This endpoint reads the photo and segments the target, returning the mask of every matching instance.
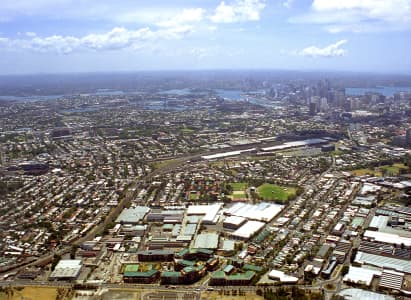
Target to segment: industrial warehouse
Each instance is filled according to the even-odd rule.
[[[80,245],[82,255],[91,257],[84,263],[89,266],[92,260],[98,260],[102,253],[99,244],[104,243],[109,251],[107,254],[122,258],[115,260],[120,267],[120,274],[124,283],[190,284],[198,281],[207,274],[211,274],[210,285],[240,285],[249,284],[260,276],[264,269],[258,266],[233,260],[230,265],[218,270],[221,263],[219,257],[229,257],[235,253],[244,242],[249,242],[264,230],[268,230],[269,222],[283,210],[283,205],[262,202],[257,204],[241,203],[236,203],[228,205],[221,203],[181,206],[169,206],[161,208],[151,208],[147,206],[135,206],[124,208],[115,221],[113,228],[109,230],[110,238],[103,240],[99,240],[85,242]],[[80,261],[62,260],[51,275],[49,280],[77,280],[82,266]]]

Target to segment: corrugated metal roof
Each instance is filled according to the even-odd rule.
[[[217,233],[204,233],[206,234],[201,234],[197,235],[193,248],[201,248],[212,249],[216,249],[218,248],[219,236]]]

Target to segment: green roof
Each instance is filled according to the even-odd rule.
[[[238,273],[231,275],[227,276],[227,280],[239,280],[243,279],[244,280],[250,280],[255,276],[255,272],[251,271],[247,271],[244,273]]]
[[[210,257],[207,261],[207,263],[211,263],[215,260],[217,259],[213,257],[211,259]]]
[[[141,255],[173,255],[174,253],[174,251],[168,250],[147,250],[143,251],[140,251],[136,254]]]
[[[209,255],[211,255],[213,254],[213,250],[201,248],[185,248],[183,249],[177,253],[177,256],[182,257],[187,254],[189,253],[192,254],[201,253]]]
[[[197,263],[195,261],[185,260],[181,260],[177,262],[180,264],[186,266],[193,266]]]
[[[362,226],[364,223],[365,219],[362,217],[354,217],[354,219],[353,219],[351,224],[357,226]]]
[[[129,272],[137,272],[139,269],[139,265],[137,264],[129,264],[125,266],[124,273]]]
[[[200,271],[206,267],[203,265],[199,265],[198,267],[197,265],[197,270]]]
[[[189,253],[189,249],[187,248],[186,248],[182,249],[182,250],[178,252],[178,256],[182,257],[183,256],[188,253]]]
[[[158,272],[158,271],[154,269],[144,272],[126,272],[124,273],[124,277],[151,277],[157,274]]]
[[[161,276],[162,277],[180,277],[182,276],[180,272],[168,271],[166,271],[162,273]]]
[[[191,273],[196,271],[197,270],[196,267],[190,266],[185,267],[183,270],[185,273]]]
[[[232,265],[228,265],[222,270],[226,273],[227,273],[231,272],[234,268],[234,266]]]
[[[210,255],[213,254],[213,250],[206,249],[202,248],[198,248],[196,249],[192,249],[191,253],[202,253]]]
[[[243,267],[244,270],[248,270],[253,271],[258,273],[263,271],[263,267],[250,264],[245,264]]]
[[[235,263],[240,264],[244,263],[244,260],[237,258],[231,258],[231,262],[232,264]]]
[[[224,271],[218,270],[220,271],[216,271],[211,274],[211,277],[214,278],[225,278],[225,274]]]
[[[258,243],[260,243],[266,238],[270,235],[270,231],[269,231],[265,229],[266,230],[264,230],[259,234],[257,236],[254,240]]]
[[[129,248],[128,252],[131,253],[137,253],[138,252],[138,248],[133,246]]]

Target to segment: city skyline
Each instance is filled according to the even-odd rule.
[[[231,0],[218,1],[175,1],[171,4],[165,1],[124,1],[117,3],[106,1],[94,1],[46,0],[33,2],[25,0],[0,3],[0,74],[91,72],[107,72],[153,70],[251,69],[354,71],[389,73],[410,73],[411,65],[408,51],[411,42],[408,37],[411,29],[411,0],[382,1],[363,1],[353,0],[341,2],[332,0],[296,1]]]

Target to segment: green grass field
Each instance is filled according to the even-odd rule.
[[[229,183],[229,185],[231,185],[233,189],[233,191],[232,196],[231,194],[232,199],[243,199],[247,197],[246,195],[247,183],[239,182],[241,183]]]
[[[398,175],[401,169],[407,169],[407,167],[403,164],[394,164],[390,166],[382,166],[381,169],[384,169],[388,174],[393,175]]]
[[[191,191],[189,195],[189,200],[198,200],[198,193],[194,191]]]
[[[241,182],[237,183],[229,183],[229,185],[231,185],[233,189],[233,191],[244,191],[247,187],[247,183]]]
[[[243,191],[233,191],[232,197],[234,198],[232,199],[242,199],[246,198],[246,193]]]
[[[157,169],[161,168],[166,167],[176,162],[176,160],[174,159],[168,159],[170,160],[165,160],[152,163],[151,162],[152,168],[153,166],[156,170]]]
[[[381,177],[382,176],[382,172],[379,170],[374,170],[367,168],[363,169],[361,169],[353,170],[351,173],[356,176],[370,175],[371,176]]]
[[[195,132],[195,130],[188,128],[184,128],[180,130],[182,132],[180,133],[186,134],[190,134],[194,132]]]
[[[273,184],[266,183],[258,187],[258,194],[265,200],[276,200],[287,201],[289,196],[295,195],[297,190],[293,187],[287,187],[275,185]]]
[[[398,175],[401,169],[407,170],[408,169],[404,164],[396,163],[397,164],[389,165],[382,166],[373,170],[374,169],[367,169],[369,168],[363,169],[359,169],[351,171],[352,174],[356,176],[370,175],[373,176],[380,177],[384,175],[387,176],[394,175],[394,176]]]

